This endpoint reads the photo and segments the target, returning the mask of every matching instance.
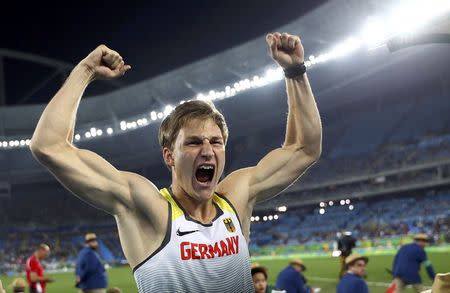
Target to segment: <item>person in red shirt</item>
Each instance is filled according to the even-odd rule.
[[[41,264],[40,261],[48,257],[50,253],[50,249],[48,245],[44,244],[40,244],[34,253],[27,259],[26,264],[26,272],[28,284],[30,289],[30,293],[45,293],[46,284],[55,281],[51,278],[44,276],[44,269]]]

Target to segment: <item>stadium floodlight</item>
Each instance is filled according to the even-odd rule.
[[[260,219],[259,215],[258,217],[257,215],[254,219],[256,220],[254,221],[259,221]]]
[[[107,127],[107,134],[109,135],[113,134],[113,130],[110,126],[108,129]]]
[[[447,0],[438,0],[430,1],[412,0],[410,1],[404,1],[399,5],[393,8],[389,16],[388,25],[394,29],[394,33],[400,34],[405,33],[410,33],[421,28],[432,19],[444,14],[450,10],[450,2]]]
[[[353,210],[354,208],[354,206],[353,205],[349,205],[349,210]]]
[[[381,20],[374,17],[370,17],[365,25],[361,34],[361,36],[365,43],[366,47],[371,48],[375,47],[385,42],[389,34],[385,25]]]
[[[325,207],[326,204],[324,202],[320,202],[319,206],[321,207]]]
[[[279,216],[277,215],[275,215],[273,216],[274,220],[278,220]]]
[[[319,208],[319,214],[323,215],[325,213],[325,209],[321,208],[320,210]]]
[[[252,222],[255,220],[253,216],[252,215],[250,221],[251,219],[251,223]]]
[[[267,216],[264,216],[263,219],[263,221],[267,221]]]
[[[81,137],[80,134],[77,134],[74,136],[75,140],[78,140],[76,141],[80,140]]]
[[[345,200],[340,200],[340,205],[342,205],[340,206],[345,205]]]
[[[97,129],[96,133],[97,135],[98,136],[102,136],[103,134],[103,130],[101,129]]]
[[[20,140],[19,144],[20,142],[20,146],[24,146],[25,144],[25,140]]]
[[[269,221],[273,220],[273,216],[271,215],[269,215],[268,218],[268,220],[271,220]]]
[[[347,55],[360,48],[362,44],[361,40],[358,39],[353,37],[349,37],[344,41],[336,46],[328,53],[327,53],[331,59],[336,58],[338,58]]]
[[[265,78],[268,82],[274,82],[280,80],[281,80],[284,78],[284,74],[282,68],[280,67],[274,68],[276,69],[271,68],[266,71]]]
[[[351,200],[350,202],[350,199],[346,199],[345,202],[346,204],[350,204]]]
[[[85,135],[86,138],[91,138],[91,133],[90,132],[86,132]]]
[[[31,142],[31,140],[30,139],[26,139],[25,142],[27,146],[29,146]]]
[[[174,109],[175,108],[171,105],[167,105],[165,108],[163,114],[164,112],[164,116],[168,116]]]
[[[329,201],[328,205],[329,203],[329,206],[333,206],[334,204],[334,202],[333,201]]]
[[[276,209],[280,212],[286,212],[287,211],[287,207],[285,206],[281,206]]]
[[[393,37],[407,37],[425,27],[427,23],[437,18],[445,19],[446,15],[450,10],[450,1],[446,0],[407,0],[403,1],[397,1],[398,5],[383,15],[376,15],[369,18],[361,31],[354,37],[350,37],[333,47],[327,52],[317,55],[310,55],[305,62],[305,66],[308,67],[347,55],[364,46],[370,50],[386,43]],[[229,84],[219,89],[210,89],[208,95],[198,94],[196,98],[200,100],[211,100],[219,98],[231,97],[242,91],[260,87],[283,80],[284,76],[282,68],[280,66],[267,68],[265,74],[261,76],[255,75],[251,80],[246,78],[242,80]],[[120,129],[124,131],[147,125],[147,120],[142,118],[136,122],[120,121]],[[150,111],[150,117],[152,121],[163,118],[168,115],[172,106],[167,105],[162,112]],[[24,147],[22,142],[5,138],[6,140],[0,144],[4,148]],[[89,138],[102,135],[91,131]],[[183,100],[178,103],[182,104],[186,101]]]

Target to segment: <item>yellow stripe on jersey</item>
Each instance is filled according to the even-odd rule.
[[[160,190],[160,194],[170,203],[172,210],[172,221],[173,221],[182,216],[183,216],[183,212],[172,197],[168,189],[166,188],[164,188]]]
[[[235,213],[233,209],[229,204],[227,201],[220,197],[216,194],[214,194],[213,201],[218,205],[220,209],[230,212],[234,214]]]
[[[160,194],[171,204],[172,210],[172,220],[174,220],[180,217],[184,214],[182,210],[178,205],[171,195],[169,190],[166,188],[164,188],[160,190]],[[227,211],[234,214],[235,213],[233,209],[227,201],[220,197],[216,194],[214,194],[213,198],[213,202],[217,204],[221,210],[226,211]]]

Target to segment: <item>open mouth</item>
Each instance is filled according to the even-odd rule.
[[[206,183],[212,181],[214,176],[215,170],[215,166],[210,164],[201,164],[197,169],[195,173],[196,178],[198,182],[202,183]]]

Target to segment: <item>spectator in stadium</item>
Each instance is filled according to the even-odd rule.
[[[268,277],[267,270],[265,267],[258,265],[260,264],[254,264],[256,265],[252,265],[251,270],[252,277],[255,290],[256,293],[266,293],[285,292],[283,291],[278,291],[273,288],[273,286],[269,285],[267,281]]]
[[[252,266],[251,271],[252,277],[255,290],[255,293],[263,293],[270,292],[266,290],[268,290],[267,277],[267,271],[264,267],[260,266]]]
[[[276,288],[280,290],[284,290],[288,293],[308,293],[312,292],[311,288],[307,285],[307,281],[303,274],[304,271],[306,271],[306,267],[301,259],[296,259],[291,261],[289,265],[282,271],[278,275],[276,283]]]
[[[424,291],[421,293],[446,293],[450,292],[450,273],[444,273],[446,274],[438,273],[435,278],[431,289],[429,290]]]
[[[346,267],[347,271],[340,281],[337,286],[337,293],[368,293],[368,287],[365,281],[364,282],[365,270],[368,262],[368,258],[357,254],[353,254],[346,258]]]
[[[352,251],[352,250],[356,245],[356,239],[351,235],[353,234],[349,231],[345,231],[345,232],[337,234],[338,238],[337,243],[338,250],[341,252],[340,257],[341,263],[339,275],[339,279],[340,277],[341,279],[346,272],[346,258],[351,255]]]
[[[29,284],[30,293],[45,293],[47,283],[51,283],[55,280],[51,278],[44,275],[44,269],[41,263],[41,261],[45,259],[49,256],[50,252],[50,247],[46,244],[40,244],[33,254],[27,260],[25,269],[27,278],[28,286]]]
[[[120,288],[116,287],[112,287],[112,288],[107,289],[106,293],[122,293],[122,290]]]
[[[80,252],[77,259],[76,266],[76,287],[80,289],[84,293],[105,293],[107,286],[107,281],[106,272],[103,263],[101,262],[99,254],[97,253],[98,245],[96,234],[92,233],[87,233],[85,236],[85,241],[86,245]]]
[[[25,293],[25,289],[27,284],[26,285],[26,281],[22,278],[15,278],[11,284],[10,287],[11,287],[13,291],[11,292],[16,293]]]
[[[225,148],[228,132],[224,117],[211,103],[195,100],[178,105],[162,122],[159,136],[164,162],[171,171],[172,181],[171,187],[159,190],[146,178],[130,172],[121,172],[95,153],[78,148],[72,144],[77,110],[84,91],[93,80],[103,78],[114,78],[124,75],[130,68],[118,53],[101,44],[75,67],[62,87],[48,104],[39,121],[31,141],[31,150],[36,159],[49,169],[62,184],[83,200],[115,216],[124,252],[129,264],[132,268],[139,292],[175,291],[177,287],[188,292],[217,291],[219,286],[229,291],[250,292],[254,290],[249,264],[248,242],[251,212],[255,204],[278,194],[298,179],[320,157],[322,136],[320,117],[307,76],[304,61],[304,50],[299,37],[283,33],[270,33],[266,37],[271,56],[285,72],[288,101],[287,127],[282,146],[270,152],[255,167],[240,169],[230,174],[219,183],[225,166]],[[200,282],[192,282],[192,274],[199,276],[217,276]],[[180,267],[184,267],[175,274],[164,274]],[[224,258],[220,248],[222,244],[226,253]],[[206,249],[215,244],[219,249]],[[148,257],[156,252],[159,257]]]
[[[424,264],[429,277],[433,280],[435,277],[435,273],[432,264],[428,259],[424,249],[427,245],[429,241],[428,235],[424,234],[418,234],[414,236],[414,242],[409,244],[403,245],[397,253],[394,260],[392,269],[394,280],[396,284],[396,293],[404,292],[406,285],[411,285],[418,292],[425,290],[419,273],[421,264]]]

